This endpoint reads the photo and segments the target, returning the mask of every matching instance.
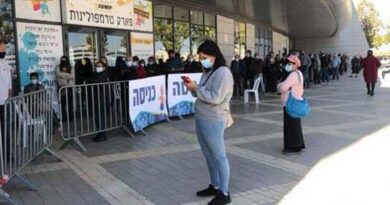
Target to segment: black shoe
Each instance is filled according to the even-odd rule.
[[[295,150],[287,149],[283,149],[282,153],[285,155],[295,155],[300,154],[302,150]]]
[[[209,185],[209,187],[203,190],[197,192],[196,195],[199,197],[203,197],[214,196],[218,194],[219,192],[219,190],[214,188],[212,185]]]
[[[367,95],[371,95],[371,92],[369,91],[367,91]]]
[[[373,96],[374,96],[374,92],[371,92],[370,95]]]
[[[222,192],[218,191],[220,192],[207,204],[210,205],[223,205],[231,203],[231,198],[229,193],[226,197]]]

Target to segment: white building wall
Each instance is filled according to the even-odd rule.
[[[247,50],[251,50],[253,55],[255,52],[255,25],[251,24],[246,24],[246,48]]]
[[[369,48],[365,35],[362,29],[361,24],[358,18],[356,9],[353,7],[352,17],[348,24],[342,28],[340,30],[335,36],[331,38],[319,39],[313,39],[297,40],[295,43],[296,49],[303,49],[309,52],[317,52],[321,51],[331,53],[346,53],[350,55],[360,55],[364,56]],[[344,16],[339,16],[336,18],[348,18],[350,17]]]
[[[280,54],[280,56],[283,52],[283,48],[286,48],[288,52],[289,50],[289,39],[288,37],[276,32],[273,32],[273,50],[275,54]]]
[[[234,21],[235,20],[228,18],[218,15],[217,18],[217,41],[220,48],[228,64],[229,64],[234,55]]]

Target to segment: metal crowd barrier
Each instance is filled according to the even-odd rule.
[[[36,190],[35,186],[26,179],[19,175],[19,172],[35,158],[44,152],[47,152],[55,156],[56,156],[49,148],[53,140],[53,112],[52,105],[53,101],[51,88],[43,90],[21,95],[7,99],[4,105],[4,121],[3,121],[0,144],[0,156],[1,174],[2,180],[8,176],[8,179],[17,178],[27,186],[30,190]],[[10,204],[16,204],[4,190],[1,185],[0,192],[0,196],[6,200]]]
[[[113,82],[67,86],[61,87],[59,91],[59,100],[60,110],[59,114],[61,130],[61,137],[65,142],[61,148],[65,148],[70,142],[75,142],[83,151],[87,151],[85,147],[82,143],[79,138],[85,136],[92,135],[111,130],[121,128],[125,129],[129,135],[133,137],[133,135],[128,128],[131,123],[129,116],[129,97],[128,81],[120,81],[118,82]]]

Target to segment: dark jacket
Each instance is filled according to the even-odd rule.
[[[253,78],[261,73],[262,73],[262,69],[263,63],[261,59],[257,59],[253,60],[251,65],[250,66],[249,72],[249,76]]]
[[[247,68],[245,62],[242,60],[234,60],[231,62],[231,66],[230,66],[232,74],[235,75],[239,75],[244,76],[247,70]]]
[[[254,60],[254,58],[252,57],[245,57],[243,60],[245,64],[245,66],[247,69],[245,71],[244,75],[246,76],[250,75],[250,69],[249,69],[251,65]]]
[[[129,67],[127,66],[121,70],[121,73],[120,80],[124,81],[133,80],[137,79],[137,69],[132,66]]]
[[[41,90],[45,89],[44,86],[38,83],[39,84],[33,84],[31,83],[27,85],[24,88],[24,92],[25,94]]]
[[[159,65],[156,63],[151,63],[153,64],[148,64],[146,67],[146,73],[147,77],[150,77],[159,75],[160,71],[161,72],[159,68]]]
[[[195,61],[191,62],[187,61],[184,67],[184,72],[187,73],[197,73],[202,72],[202,67],[200,63]]]

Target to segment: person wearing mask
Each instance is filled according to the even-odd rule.
[[[191,54],[189,54],[187,58],[187,61],[185,62],[184,69],[184,73],[197,73],[202,72],[202,68],[200,63],[195,61],[194,60],[193,55]]]
[[[123,57],[118,56],[116,59],[115,63],[115,67],[111,68],[108,69],[109,75],[110,82],[111,81],[119,81],[120,79],[121,71],[126,69],[126,63]]]
[[[367,52],[367,57],[363,59],[362,64],[364,70],[363,71],[364,81],[365,79],[367,90],[367,95],[375,96],[374,95],[375,85],[377,81],[378,75],[378,69],[381,65],[381,64],[378,58],[374,57],[372,49]]]
[[[230,69],[231,67],[231,72],[233,75],[234,83],[234,87],[233,92],[235,97],[240,98],[243,96],[243,84],[244,74],[246,70],[246,68],[245,63],[241,60],[239,55],[237,53],[231,63]]]
[[[100,61],[104,64],[102,65],[106,68],[104,69],[108,69],[109,65],[108,64],[108,60],[106,56],[101,57],[101,60]]]
[[[281,94],[281,100],[283,105],[286,106],[287,101],[290,93],[290,91],[293,97],[299,100],[303,100],[304,87],[303,84],[303,74],[297,69],[302,65],[298,57],[294,55],[290,55],[287,59],[288,61],[285,66],[285,70],[290,73],[285,81],[277,85],[279,91]],[[303,134],[301,124],[301,118],[293,118],[289,116],[286,110],[286,107],[283,108],[284,116],[284,145],[283,154],[291,154],[300,153],[305,147],[303,138]]]
[[[76,85],[79,85],[84,84],[86,79],[90,78],[93,74],[93,68],[91,60],[88,58],[84,58],[80,60],[78,60],[76,61],[75,66],[75,73]]]
[[[169,50],[168,52],[169,58],[166,62],[169,67],[169,73],[175,72],[179,70],[182,66],[181,58],[180,57],[180,53],[179,55],[175,54],[173,50]]]
[[[249,79],[250,83],[250,85],[251,89],[254,85],[254,81],[259,77],[262,76],[262,70],[263,64],[262,60],[258,54],[257,53],[254,55],[254,59],[251,65],[250,64],[249,72],[249,76],[250,76],[254,77]]]
[[[126,66],[125,68],[121,70],[121,80],[124,81],[133,80],[137,79],[137,74],[136,67],[133,66],[133,58],[132,56],[128,56],[126,62]],[[137,64],[138,66],[138,61]]]
[[[252,56],[252,52],[251,50],[247,50],[245,54],[245,56],[243,60],[247,69],[245,70],[243,82],[243,90],[248,89],[248,85],[250,82],[250,81],[254,79],[254,77],[250,72],[250,67],[252,64],[254,60],[254,58]]]
[[[220,205],[227,204],[231,202],[229,191],[230,168],[228,159],[226,153],[224,139],[224,132],[226,127],[231,125],[230,116],[230,107],[229,103],[233,94],[233,77],[230,71],[226,65],[226,62],[217,44],[211,40],[207,40],[199,46],[198,51],[202,66],[205,70],[198,85],[190,79],[185,84],[188,89],[197,99],[195,105],[195,111],[196,131],[201,150],[206,160],[211,182],[209,187],[196,193],[197,196],[201,197],[216,196],[207,204],[212,205]]]
[[[348,77],[353,77],[353,75],[354,73],[356,78],[357,78],[361,68],[360,64],[361,66],[361,64],[359,56],[355,55],[357,56],[354,56],[351,62],[352,68],[352,74]]]
[[[145,62],[146,61],[143,60],[139,61],[139,64],[136,70],[137,72],[137,79],[141,79],[146,78]]]
[[[56,68],[56,74],[57,82],[59,87],[71,85],[74,85],[74,70],[71,65],[68,57],[66,56],[62,56],[60,59],[60,63]]]
[[[29,84],[25,86],[23,90],[25,94],[41,90],[45,89],[43,85],[41,85],[38,81],[38,73],[34,72],[30,73],[30,82]]]
[[[5,102],[8,98],[12,96],[12,83],[11,72],[11,68],[5,59],[6,53],[6,47],[4,42],[0,39],[0,79],[1,77],[0,84],[0,118],[1,132],[2,136],[6,136],[4,134],[4,106]],[[5,137],[2,137],[2,141],[4,145],[5,142]],[[9,150],[7,150],[8,154]]]
[[[302,50],[300,54],[300,60],[302,64],[302,67],[301,67],[304,77],[304,82],[305,88],[309,88],[309,83],[310,79],[309,78],[309,74],[310,70],[309,69],[311,65],[311,60],[308,54],[303,50]]]
[[[320,76],[321,62],[318,54],[316,54],[318,53],[314,54],[313,61],[313,66],[312,64],[313,70],[313,76],[314,84],[321,84]]]
[[[107,93],[109,93],[108,86],[102,85],[96,85],[93,90],[92,94],[94,102],[94,106],[92,106],[94,109],[95,122],[96,126],[96,131],[100,131],[91,139],[95,142],[107,141],[107,137],[106,132],[100,130],[105,130],[106,126],[105,122],[108,116],[106,116],[106,110],[109,105],[109,99]],[[86,81],[87,84],[94,84],[108,82],[108,73],[102,61],[97,62],[95,67],[95,71],[92,76],[88,79]]]
[[[160,72],[159,67],[159,66],[156,62],[154,58],[154,56],[153,58],[152,56],[148,58],[148,63],[146,67],[146,73],[147,77],[150,77],[159,75]]]

